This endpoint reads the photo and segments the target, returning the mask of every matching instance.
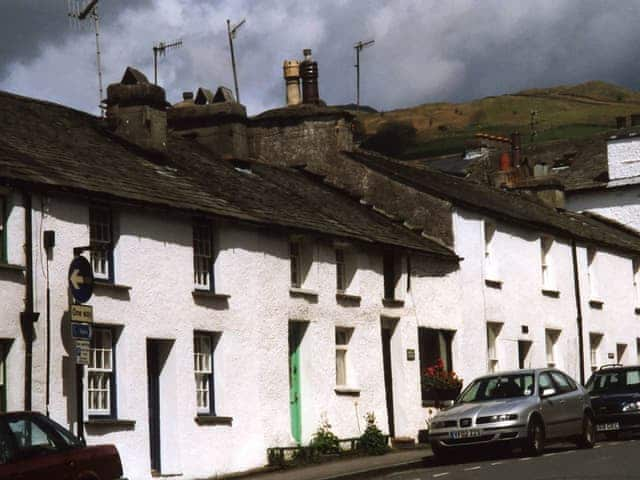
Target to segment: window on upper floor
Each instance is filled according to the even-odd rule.
[[[589,291],[589,298],[593,300],[599,300],[599,289],[597,273],[597,249],[590,247],[587,250],[587,268]]]
[[[353,329],[349,328],[337,327],[335,330],[336,356],[336,386],[348,386],[350,381],[349,374],[349,369],[350,369],[348,352],[349,344],[353,331]]]
[[[335,251],[336,273],[336,288],[338,292],[345,292],[347,287],[346,269],[345,258],[345,251],[341,248],[337,248]]]
[[[290,281],[291,287],[297,288],[301,288],[302,284],[302,271],[301,240],[291,240],[289,244],[290,262]]]
[[[483,224],[484,246],[484,266],[485,280],[493,280],[497,281],[499,278],[499,273],[498,264],[495,251],[495,243],[496,225],[493,223],[485,220]]]
[[[544,236],[540,238],[541,258],[541,270],[542,290],[555,290],[556,286],[554,274],[554,269],[552,253],[552,248],[554,243],[554,239],[548,236]]]
[[[298,235],[294,235],[289,240],[290,274],[290,287],[294,289],[305,289],[309,293],[316,294],[315,289],[317,286],[316,272],[312,269],[316,255],[316,245],[312,239]]]
[[[214,372],[214,352],[216,340],[216,335],[208,332],[196,332],[194,335],[194,370],[196,393],[196,399],[197,413],[201,415],[215,415]]]
[[[383,270],[384,292],[384,299],[389,300],[397,300],[398,286],[402,273],[402,269],[399,257],[396,253],[391,251],[383,253]]]
[[[114,333],[111,328],[94,326],[90,343],[90,355],[87,376],[88,415],[93,416],[99,416],[116,417],[116,374]]]
[[[600,349],[603,337],[603,334],[594,333],[590,333],[589,337],[590,345],[590,358],[591,370],[594,371],[598,369],[600,362]]]
[[[194,287],[199,290],[206,290],[215,291],[214,263],[214,248],[213,229],[210,222],[203,221],[199,221],[193,224],[193,252],[194,274]]]
[[[491,373],[499,371],[498,345],[498,339],[503,324],[497,323],[487,323],[487,345],[488,367],[488,371]]]
[[[6,197],[0,195],[0,263],[7,263],[7,215],[8,217],[7,201]]]
[[[90,248],[91,246],[90,258],[94,276],[97,279],[113,281],[114,274],[113,255],[114,242],[112,214],[110,208],[98,207],[91,207],[89,212],[90,220]]]
[[[556,363],[558,355],[556,351],[558,347],[558,341],[561,332],[559,330],[551,329],[545,329],[545,339],[546,361],[547,367],[551,368],[556,367]]]
[[[627,344],[625,343],[620,343],[616,344],[616,363],[620,364],[624,364],[627,363],[626,353],[627,351]]]

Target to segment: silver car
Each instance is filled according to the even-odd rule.
[[[430,425],[429,436],[434,454],[440,457],[447,457],[459,447],[480,444],[505,444],[522,447],[528,455],[540,455],[547,440],[572,439],[582,448],[591,448],[595,441],[594,419],[589,394],[570,377],[559,370],[546,368],[523,370],[492,374],[478,378],[465,388],[451,407],[436,414]]]

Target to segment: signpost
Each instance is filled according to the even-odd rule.
[[[70,307],[71,329],[71,335],[74,341],[76,373],[77,416],[78,426],[78,436],[84,440],[84,431],[83,418],[84,414],[83,395],[84,389],[83,385],[84,365],[89,365],[90,357],[91,324],[93,320],[93,310],[91,306],[81,305],[91,298],[93,291],[93,272],[90,262],[79,254],[84,250],[88,250],[88,246],[74,249],[74,257],[69,267],[68,276],[68,288],[74,302]]]

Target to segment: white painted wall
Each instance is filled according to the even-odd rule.
[[[636,137],[630,137],[628,138],[615,139],[607,141],[607,154],[609,174],[609,179],[614,180],[632,177],[640,175],[640,138]]]
[[[626,226],[634,229],[640,231],[640,185],[632,185],[628,186],[616,188],[566,192],[566,208],[570,210],[581,212],[586,211],[592,212],[612,219]]]

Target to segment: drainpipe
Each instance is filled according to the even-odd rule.
[[[580,289],[579,280],[579,276],[576,244],[574,239],[571,243],[572,251],[574,278],[574,285],[577,314],[577,324],[579,348],[579,366],[580,382],[583,386],[585,382],[584,355],[583,321],[582,315]]]
[[[33,265],[32,213],[32,200],[31,195],[27,192],[23,190],[23,195],[25,215],[25,253],[26,261],[25,302],[25,309],[20,315],[22,331],[25,343],[25,364],[24,397],[24,409],[29,412],[32,408],[32,358],[34,335],[34,325],[40,314],[34,311]]]

